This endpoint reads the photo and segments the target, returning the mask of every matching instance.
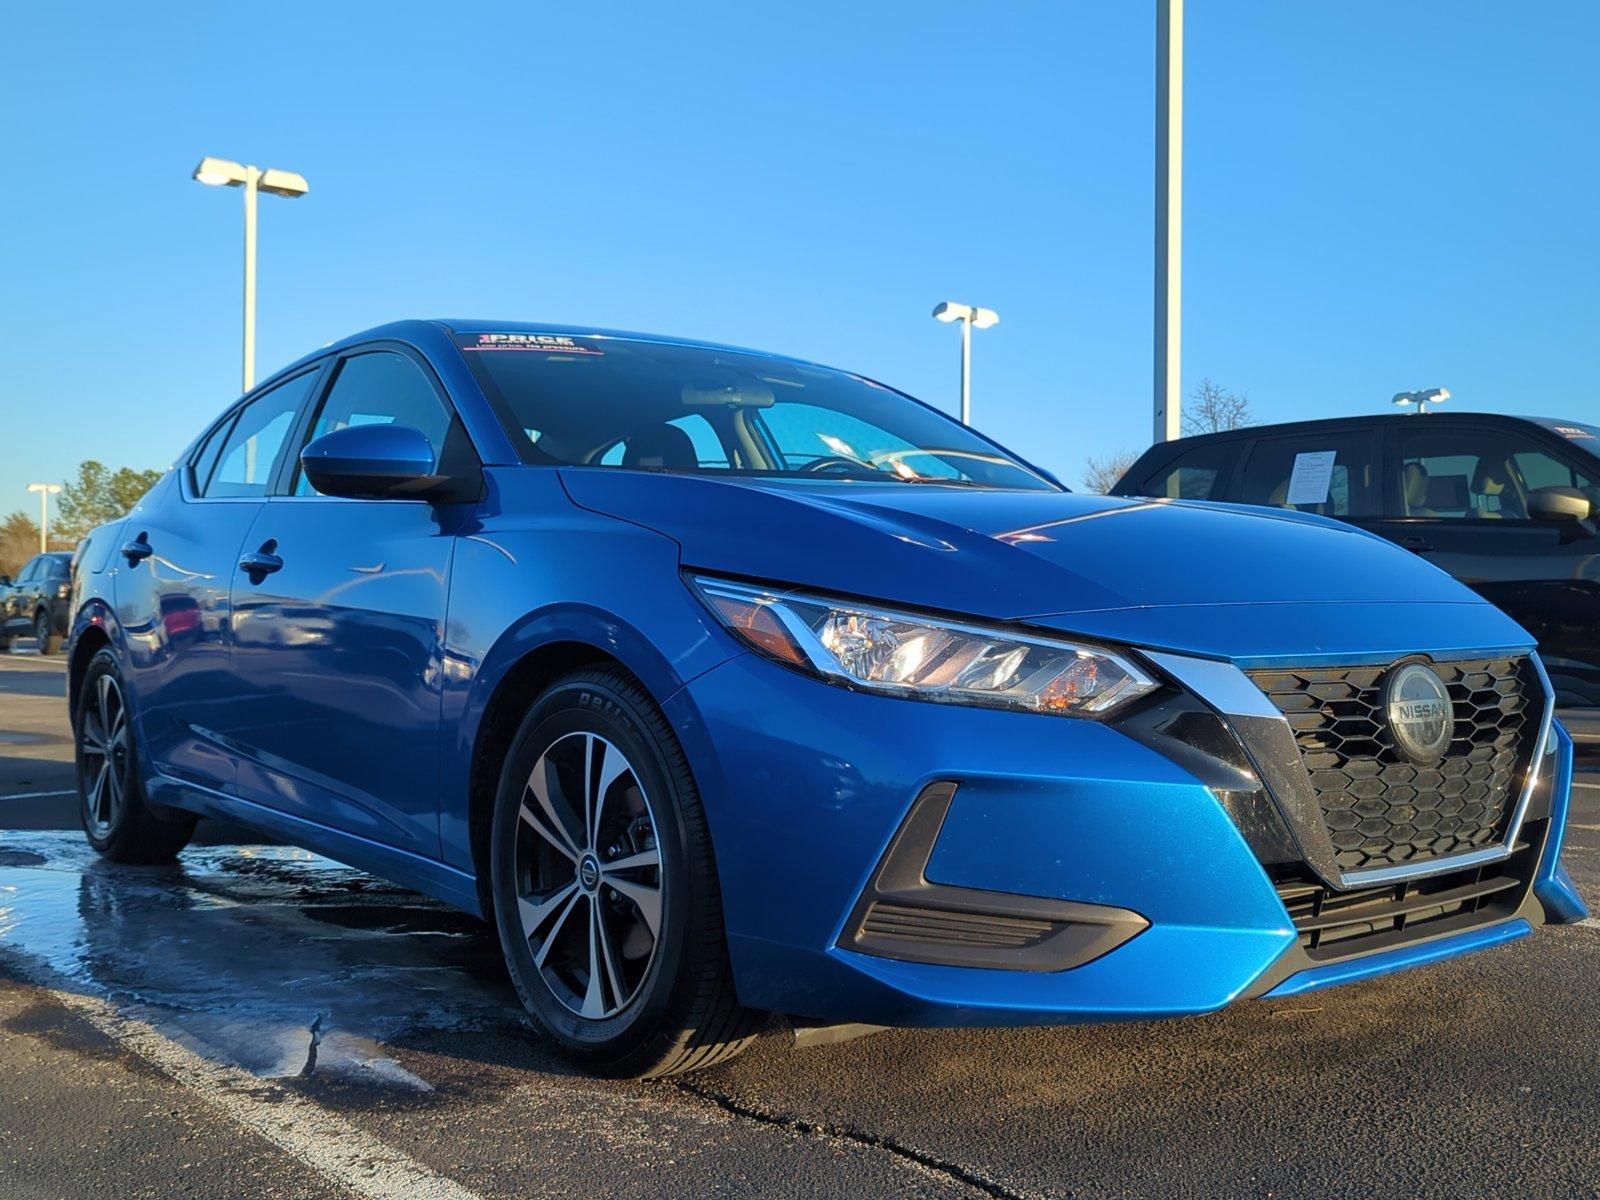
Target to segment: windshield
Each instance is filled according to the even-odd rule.
[[[526,461],[539,464],[614,467],[645,470],[926,483],[1054,491],[1056,485],[957,422],[890,389],[848,373],[746,353],[607,337],[525,333],[476,332],[457,336],[457,344],[485,392],[515,436],[526,439]]]

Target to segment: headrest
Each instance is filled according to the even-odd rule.
[[[662,424],[640,431],[627,439],[622,465],[627,468],[666,470],[695,470],[698,466],[698,458],[691,439],[684,430],[669,424]]]
[[[1421,463],[1412,462],[1404,465],[1402,477],[1405,503],[1408,509],[1425,505],[1428,499],[1429,472]]]
[[[1488,458],[1481,458],[1472,480],[1472,491],[1476,494],[1484,496],[1498,496],[1506,489],[1506,476],[1503,463],[1498,463]]]

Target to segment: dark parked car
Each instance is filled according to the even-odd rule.
[[[1148,450],[1112,489],[1113,494],[1231,502],[1291,509],[1333,517],[1372,531],[1435,563],[1497,605],[1537,637],[1569,731],[1583,740],[1600,740],[1600,534],[1600,428],[1582,422],[1468,413],[1429,413],[1420,416],[1388,415],[1262,426],[1177,440]]]
[[[58,653],[67,629],[70,592],[71,552],[50,552],[36,555],[25,564],[13,582],[0,577],[0,651],[8,650],[16,637],[31,637],[36,639],[41,655]]]

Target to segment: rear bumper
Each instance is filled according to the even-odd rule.
[[[1284,995],[1384,973],[1505,942],[1548,920],[1573,920],[1583,907],[1557,863],[1571,770],[1571,740],[1555,737],[1549,818],[1537,827],[1536,876],[1525,881],[1512,910],[1472,928],[1327,964],[1306,960],[1299,933],[1253,848],[1212,787],[1161,753],[1107,725],[893,699],[834,688],[746,654],[693,681],[668,706],[694,763],[716,845],[731,955],[741,999],[749,1005],[819,1020],[896,1025],[1010,1025],[1116,1021],[1207,1013],[1247,996]],[[956,965],[861,951],[855,934],[885,855],[921,795],[941,781],[956,784],[923,857],[922,881],[933,888],[1038,902],[1043,920],[1125,920],[1119,931],[1074,957],[1069,936],[1055,943],[1069,965]]]

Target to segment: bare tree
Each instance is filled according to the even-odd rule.
[[[1242,428],[1255,423],[1247,394],[1230,392],[1208,378],[1204,378],[1192,394],[1183,412],[1183,426],[1185,434],[1193,436]]]
[[[1124,451],[1104,457],[1092,456],[1086,457],[1082,480],[1083,490],[1090,493],[1107,494],[1139,457],[1138,452]]]

